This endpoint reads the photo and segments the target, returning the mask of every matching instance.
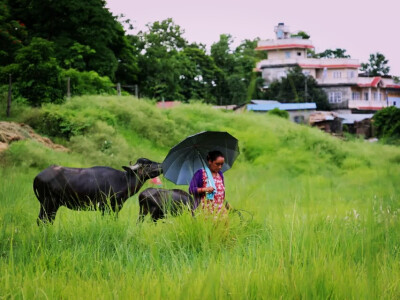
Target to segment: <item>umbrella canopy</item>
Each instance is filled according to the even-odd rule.
[[[231,168],[235,160],[239,154],[238,140],[227,132],[206,131],[188,137],[172,148],[171,149],[162,164],[163,173],[166,178],[176,184],[183,185],[189,184],[192,177],[197,170],[203,168],[207,165],[207,156],[210,151],[218,150],[224,154],[225,162],[221,172],[224,172]]]

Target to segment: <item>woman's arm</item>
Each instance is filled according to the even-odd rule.
[[[198,195],[204,193],[204,191],[202,191],[203,183],[203,178],[202,169],[200,169],[194,174],[190,183],[189,189],[189,193],[194,195]]]

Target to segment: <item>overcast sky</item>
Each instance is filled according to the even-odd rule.
[[[136,30],[132,33],[146,29],[145,24],[170,18],[185,31],[184,37],[190,42],[196,42],[206,44],[208,48],[219,39],[219,34],[230,34],[234,37],[237,44],[244,39],[252,39],[258,37],[262,39],[271,39],[276,38],[273,29],[279,22],[283,22],[290,27],[291,31],[303,30],[309,34],[317,52],[321,52],[327,49],[344,48],[351,57],[357,59],[361,62],[367,62],[371,53],[381,52],[389,60],[390,74],[400,76],[400,0],[335,0],[331,1],[317,0],[238,0],[143,0],[139,1],[125,0],[106,0],[107,6],[114,15],[123,14],[130,19]]]

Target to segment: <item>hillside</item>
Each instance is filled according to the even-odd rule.
[[[84,294],[94,298],[183,298],[190,292],[194,298],[308,298],[395,298],[400,295],[398,255],[400,195],[400,148],[370,143],[361,140],[343,141],[312,128],[295,124],[283,119],[263,114],[225,112],[200,104],[189,104],[166,110],[158,110],[152,102],[127,97],[88,96],[70,99],[63,105],[48,104],[39,109],[21,108],[14,121],[28,124],[39,134],[69,148],[68,152],[56,151],[30,139],[13,142],[7,150],[0,153],[0,225],[0,268],[5,271],[0,281],[0,297],[55,298],[78,298]],[[42,169],[54,163],[71,167],[101,165],[119,168],[142,156],[161,163],[171,147],[187,136],[205,130],[227,131],[239,139],[241,154],[232,169],[225,173],[228,202],[242,211],[243,219],[232,214],[227,222],[216,222],[186,214],[154,225],[150,222],[137,226],[138,207],[136,195],[126,202],[117,220],[94,212],[80,212],[60,208],[53,226],[37,227],[36,220],[39,205],[32,191],[32,179]],[[178,187],[160,176],[165,188]]]
[[[94,96],[90,97],[73,98],[64,105],[46,105],[41,109],[26,109],[15,119],[33,127],[38,133],[56,140],[72,149],[73,155],[85,154],[85,162],[75,162],[74,164],[88,165],[101,163],[117,167],[122,163],[145,154],[150,154],[156,159],[161,161],[171,147],[187,136],[205,130],[217,130],[228,131],[239,139],[242,153],[238,163],[250,163],[255,166],[264,166],[270,168],[279,167],[289,172],[321,173],[325,169],[334,172],[341,171],[359,166],[379,165],[381,156],[373,155],[375,151],[384,152],[389,160],[397,155],[396,148],[373,145],[368,145],[362,141],[344,142],[331,137],[316,129],[297,125],[276,117],[249,113],[239,114],[217,111],[208,106],[199,104],[185,105],[170,110],[158,110],[152,102],[128,97],[109,97]],[[62,155],[58,158],[60,163],[69,156]],[[47,166],[44,162],[39,168]]]

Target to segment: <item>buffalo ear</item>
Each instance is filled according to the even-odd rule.
[[[142,172],[141,167],[141,165],[136,164],[136,165],[128,167],[126,166],[122,166],[122,168],[126,171],[127,171],[128,174],[133,174],[140,173]]]
[[[122,167],[126,172],[131,173],[132,173],[132,169],[131,168],[126,166],[122,166]]]

